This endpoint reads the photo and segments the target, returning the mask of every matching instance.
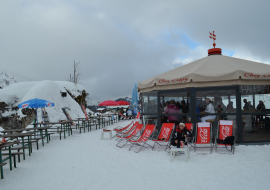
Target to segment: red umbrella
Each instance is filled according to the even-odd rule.
[[[116,102],[120,105],[130,105],[130,103],[125,101],[118,101]]]
[[[119,103],[111,100],[106,100],[108,101],[105,101],[99,104],[99,106],[115,106],[119,105]]]

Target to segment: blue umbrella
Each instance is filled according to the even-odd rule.
[[[46,100],[40,99],[39,99],[35,98],[37,99],[32,99],[19,104],[18,107],[21,108],[38,108],[49,107],[53,107],[54,105],[55,104],[51,102]]]
[[[18,107],[21,108],[36,108],[36,119],[37,117],[37,108],[49,107],[53,107],[54,105],[55,104],[51,102],[46,100],[40,99],[34,98],[36,99],[32,99],[19,104]],[[36,121],[37,123],[37,118]]]

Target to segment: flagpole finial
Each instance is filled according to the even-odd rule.
[[[216,43],[215,44],[216,36],[213,30],[213,33],[209,32],[210,34],[209,38],[212,39],[213,39],[213,45],[215,49]]]
[[[213,33],[209,32],[210,36],[208,37],[211,39],[213,39],[213,44],[214,48],[208,50],[208,55],[218,54],[221,55],[221,49],[220,48],[216,48],[216,42],[215,44],[216,36],[216,35],[214,31],[212,32]]]

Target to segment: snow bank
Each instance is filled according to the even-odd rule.
[[[73,92],[78,95],[81,91],[85,89],[82,85],[76,85],[70,82],[56,82],[47,80],[45,81],[25,82],[15,83],[5,88],[0,90],[0,101],[5,103],[14,107],[18,106],[18,104],[31,99],[37,98],[47,100],[53,102],[56,106],[46,108],[50,121],[66,120],[66,117],[63,112],[61,108],[70,108],[69,113],[72,119],[85,117],[84,113],[83,113],[79,104],[75,100],[71,98],[67,92],[67,97],[62,97],[60,92],[66,92],[65,88],[69,89],[69,91]],[[38,109],[38,120],[40,121],[42,120],[41,109]],[[19,109],[18,113],[21,117],[25,117]],[[13,112],[9,112],[10,115]],[[6,112],[5,115],[9,115]]]
[[[72,95],[73,94],[75,96],[79,96],[84,89],[85,91],[85,87],[84,86],[80,84],[76,84],[76,86],[74,83],[63,81],[55,81],[55,83],[57,83],[61,88],[61,89],[65,90],[63,89],[70,91]]]

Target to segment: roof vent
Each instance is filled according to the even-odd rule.
[[[216,44],[215,42],[216,38],[216,35],[213,30],[213,33],[209,32],[210,34],[210,39],[213,39],[213,44],[214,48],[208,50],[208,56],[211,55],[222,55],[222,51],[221,48],[215,48]]]
[[[209,49],[208,52],[208,56],[213,55],[222,55],[222,49],[220,48],[211,48],[213,49]]]

